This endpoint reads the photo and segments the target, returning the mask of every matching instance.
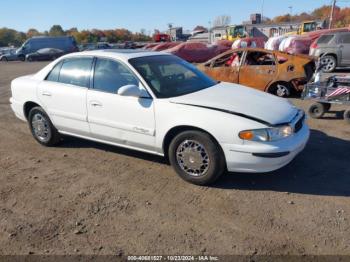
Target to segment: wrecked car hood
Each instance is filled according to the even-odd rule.
[[[298,111],[287,99],[280,98],[269,94],[236,84],[222,82],[212,87],[190,94],[168,99],[172,103],[182,104],[190,106],[196,106],[208,109],[220,111],[237,115],[266,124],[275,125],[289,122],[294,118]]]

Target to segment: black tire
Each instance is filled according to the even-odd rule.
[[[321,56],[320,61],[321,65],[323,65],[322,71],[328,73],[332,72],[336,69],[337,63],[337,58],[331,55],[326,55],[322,57]]]
[[[219,145],[213,139],[210,135],[204,132],[192,130],[194,131],[185,131],[179,134],[171,141],[168,154],[169,156],[169,160],[174,169],[181,178],[196,185],[207,185],[212,183],[218,179],[223,174],[226,169],[226,163],[224,155]],[[203,165],[203,158],[205,154],[210,160],[205,162],[208,164],[206,168],[194,169],[183,167],[187,165],[185,162],[192,162],[188,164],[198,165],[201,160]],[[190,156],[184,151],[179,150],[190,144],[188,150],[194,150],[190,152],[195,156]],[[194,174],[194,170],[198,170],[203,169],[201,174]],[[199,154],[199,148],[203,149]],[[178,150],[182,151],[180,154]]]
[[[309,108],[308,112],[310,116],[311,117],[317,119],[321,118],[324,114],[326,111],[325,104],[321,103],[313,103]]]
[[[46,113],[42,108],[38,106],[31,109],[28,116],[28,121],[31,132],[33,136],[41,145],[50,147],[56,145],[61,141],[61,137],[59,133],[52,123],[50,119]],[[42,121],[43,121],[41,128],[42,130],[43,128],[47,129],[47,132],[42,131],[42,132],[47,134],[46,136],[45,134],[45,139],[43,139],[44,135],[41,137],[37,134],[40,131],[40,127],[35,128],[33,123],[35,120]],[[34,130],[39,130],[38,132]]]
[[[282,83],[276,83],[272,85],[269,89],[269,93],[270,93],[279,97],[283,97],[284,98],[289,97],[292,93],[292,89],[291,84],[290,84],[286,82],[285,83],[281,82]]]
[[[348,123],[350,124],[350,110],[346,110],[344,113],[344,120]]]
[[[25,56],[24,55],[20,55],[19,57],[18,55],[19,60],[21,61],[25,61]]]
[[[323,103],[325,110],[325,112],[328,112],[329,111],[331,107],[331,103]]]

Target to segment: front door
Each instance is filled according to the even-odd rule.
[[[233,83],[238,83],[239,77],[240,65],[242,57],[243,52],[239,51],[240,52],[227,52],[221,55],[207,63],[203,65],[199,68],[205,73],[217,81],[221,81]]]
[[[91,132],[95,138],[130,147],[135,147],[154,152],[155,138],[154,104],[152,98],[144,98],[121,96],[117,94],[119,88],[126,85],[137,85],[141,87],[141,83],[129,68],[124,64],[115,60],[101,58],[97,58],[95,64],[94,70],[93,85],[87,94],[87,98],[88,120]]]

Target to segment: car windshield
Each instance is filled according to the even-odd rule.
[[[208,88],[218,83],[213,80],[200,71],[193,65],[175,56],[166,55],[150,56],[135,58],[129,60],[130,64],[134,67],[145,80],[158,98],[166,98],[179,96],[199,91],[203,89]]]

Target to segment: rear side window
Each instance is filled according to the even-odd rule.
[[[63,63],[62,61],[60,62],[54,67],[46,78],[47,81],[58,82],[60,70]]]
[[[320,37],[317,42],[319,44],[327,44],[333,39],[334,35],[324,35]]]
[[[350,44],[350,34],[343,34],[345,35],[341,35],[339,39],[339,42],[343,44]]]
[[[76,85],[74,86],[88,87],[89,85],[90,75],[93,58],[87,58],[83,57],[81,58],[73,58],[64,60],[63,64],[60,71],[59,78],[58,82],[67,84]]]
[[[139,82],[130,69],[129,69],[124,65],[116,61],[107,59],[103,59],[97,58],[95,66],[94,75],[93,88],[105,92],[112,93],[116,94],[119,88],[126,85],[139,85]]]

